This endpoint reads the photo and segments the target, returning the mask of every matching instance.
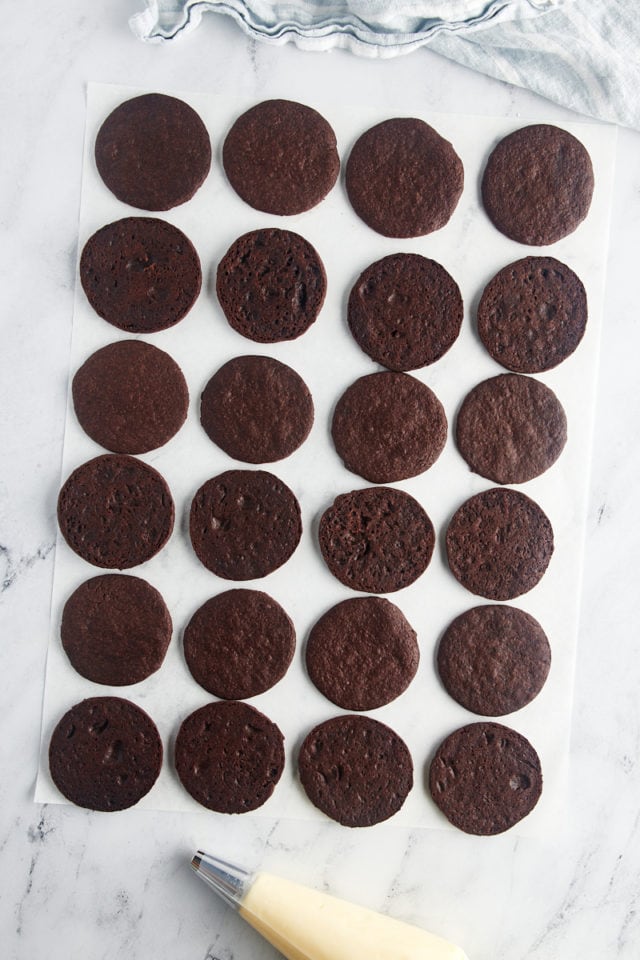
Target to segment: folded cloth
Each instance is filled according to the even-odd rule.
[[[501,80],[526,88],[577,112],[640,129],[640,22],[636,0],[306,0],[146,0],[147,8],[130,19],[131,30],[141,39],[150,42],[168,42],[196,27],[207,10],[228,14],[253,38],[279,43],[292,41],[304,49],[323,50],[341,46],[361,55],[388,57],[412,51],[426,44],[441,55]]]

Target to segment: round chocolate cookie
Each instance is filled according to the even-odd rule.
[[[187,314],[200,294],[202,276],[199,257],[190,240],[176,227],[160,219],[137,217],[130,217],[106,225],[91,236],[83,248],[79,269],[82,286],[93,309],[105,320],[120,329],[135,334],[153,333],[173,326]]]
[[[540,798],[543,781],[539,757],[532,745],[524,736],[505,726],[490,722],[479,722],[460,728],[448,736],[439,747],[430,765],[429,778],[430,791],[435,803],[453,825],[469,834],[488,836],[498,834],[508,830],[531,812]]]
[[[175,741],[175,766],[179,777],[187,792],[199,803],[209,809],[222,813],[244,813],[262,806],[271,795],[283,772],[285,760],[283,735],[277,725],[253,707],[236,701],[208,703],[190,714],[181,725]]]
[[[217,272],[216,287],[218,299],[229,324],[244,337],[260,343],[273,343],[295,339],[303,334],[315,321],[324,302],[327,282],[323,264],[316,250],[301,236],[290,231],[272,228],[253,231],[239,237],[231,246],[220,263]]]
[[[325,613],[312,628],[306,647],[306,665],[312,682],[331,701],[345,710],[358,711],[375,709],[389,703],[401,695],[411,682],[418,668],[420,654],[415,632],[398,607],[385,599],[377,597],[349,599],[338,604]]]
[[[447,436],[447,420],[441,403],[428,386],[408,374],[385,371],[361,377],[344,392],[337,403],[332,420],[332,435],[336,451],[348,469],[374,483],[389,483],[418,475],[430,468],[442,452]]]
[[[413,118],[394,118],[375,125],[359,137],[352,149],[346,165],[346,190],[354,211],[370,227],[384,236],[402,238],[422,236],[442,228],[450,219],[462,192],[464,180],[463,165],[452,145],[422,120]]]
[[[140,341],[121,341],[110,344],[91,355],[74,375],[72,386],[72,393],[75,412],[81,426],[90,437],[107,449],[117,453],[141,454],[160,447],[176,434],[186,419],[189,398],[186,381],[178,365],[168,354],[154,346]]]
[[[106,118],[97,135],[95,147],[95,161],[102,180],[119,200],[132,206],[153,211],[167,210],[185,202],[192,197],[207,177],[211,163],[211,145],[207,131],[197,112],[182,100],[162,94],[145,94],[123,102]]]
[[[567,440],[567,421],[563,407],[552,390],[533,378],[512,374],[504,374],[486,380],[477,385],[465,398],[457,416],[456,439],[459,451],[474,472],[497,483],[506,484],[523,483],[544,473],[560,455]]]
[[[301,783],[311,802],[329,817],[345,826],[354,827],[370,826],[390,818],[401,808],[413,785],[413,762],[406,744],[391,728],[367,716],[346,715],[333,718],[318,725],[307,735],[299,751],[298,764]]]
[[[397,253],[373,263],[363,271],[351,290],[348,303],[348,322],[352,335],[363,351],[375,361],[392,370],[407,371],[433,364],[446,353],[458,337],[463,319],[463,302],[458,285],[446,270],[435,261],[413,253]]]
[[[201,423],[209,438],[230,456],[249,463],[264,463],[280,460],[292,454],[307,438],[314,420],[314,409],[311,394],[301,377],[290,367],[272,358],[256,356],[244,356],[234,358],[222,366],[209,381],[202,395],[200,413]]]
[[[571,269],[559,261],[549,257],[528,257],[508,265],[497,273],[485,288],[479,303],[477,315],[478,333],[489,354],[504,367],[517,373],[539,373],[557,366],[573,353],[584,335],[588,314],[586,293],[583,284]]]
[[[534,124],[515,131],[502,139],[491,153],[482,178],[482,199],[486,213],[498,230],[511,239],[524,244],[537,246],[551,244],[572,233],[588,214],[594,187],[593,167],[588,152],[579,140],[563,129],[547,124]]]
[[[172,622],[169,612],[160,593],[143,579],[134,576],[108,574],[95,577],[81,584],[68,599],[63,610],[61,625],[61,637],[62,645],[73,667],[83,676],[93,682],[115,686],[137,684],[158,670],[162,664],[171,638]]]
[[[163,757],[162,742],[155,724],[143,710],[128,700],[115,697],[97,697],[84,700],[71,708],[59,721],[52,735],[49,747],[49,764],[51,776],[56,786],[65,797],[76,805],[98,811],[108,812],[126,809],[134,805],[149,792],[159,775]]]
[[[153,468],[136,458],[124,455],[106,454],[95,458],[83,464],[72,472],[60,491],[57,512],[61,532],[71,549],[88,562],[98,567],[124,569],[138,565],[153,557],[165,545],[173,529],[175,510],[170,491],[163,477]]]
[[[232,470],[206,481],[193,497],[190,514],[190,537],[195,552],[204,566],[217,575],[228,580],[246,580],[264,577],[285,563],[295,551],[302,533],[300,508],[294,493],[271,472]]]
[[[341,582],[352,589],[376,594],[397,591],[414,582],[426,569],[431,559],[435,543],[434,527],[422,506],[410,495],[400,490],[382,487],[373,487],[340,495],[321,517],[319,528],[319,543],[323,557],[331,573]]]
[[[477,714],[494,717],[511,713],[522,708],[537,696],[547,679],[551,662],[551,650],[545,633],[536,619],[518,608],[496,605],[486,605],[472,608],[456,618],[449,626],[440,641],[437,657],[438,670],[442,681],[449,694],[464,707]]]
[[[317,205],[329,192],[337,180],[340,164],[334,132],[328,122],[314,109],[296,102],[285,100],[269,100],[253,106],[236,120],[225,139],[222,156],[224,169],[233,188],[244,201],[254,208],[271,214],[290,215],[301,213]]]
[[[503,488],[493,488],[467,499],[456,512],[450,522],[446,536],[446,546],[449,566],[456,579],[472,593],[492,600],[510,600],[532,589],[544,575],[554,549],[553,531],[549,519],[535,502],[520,492]]]
[[[184,632],[184,651],[187,664],[195,680],[210,693],[225,700],[240,700],[255,696],[273,687],[286,673],[294,654],[296,639],[293,623],[280,605],[265,593],[253,590],[237,589],[227,591],[208,600],[194,613]]]

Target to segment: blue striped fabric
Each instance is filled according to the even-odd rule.
[[[168,42],[198,25],[204,11],[230,14],[251,37],[276,43],[295,42],[299,47],[318,50],[340,46],[366,56],[388,57],[413,51],[426,44],[439,54],[498,79],[526,88],[580,113],[640,129],[640,3],[636,0],[306,0],[146,0],[146,9],[130,19],[132,29],[140,39],[151,42]]]

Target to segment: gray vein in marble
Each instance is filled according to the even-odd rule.
[[[46,560],[55,546],[55,541],[43,544],[32,554],[27,554],[20,557],[17,562],[13,561],[12,552],[9,547],[0,544],[0,595],[8,590],[20,575],[29,570],[40,560]]]

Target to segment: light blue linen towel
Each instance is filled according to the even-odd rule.
[[[640,129],[640,0],[306,0],[146,0],[146,9],[131,18],[131,28],[140,39],[150,42],[168,42],[198,25],[204,12],[213,11],[228,14],[252,37],[277,43],[292,41],[302,48],[317,50],[345,47],[361,55],[388,57],[413,51],[426,44],[437,53],[488,75],[531,90],[555,102],[586,115]]]

